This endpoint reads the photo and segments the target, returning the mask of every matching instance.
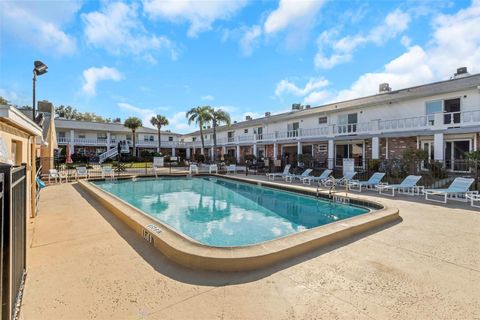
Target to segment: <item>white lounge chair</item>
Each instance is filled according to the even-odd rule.
[[[236,174],[236,169],[237,171],[236,165],[231,165],[227,166],[227,174],[231,173]]]
[[[480,208],[480,194],[476,193],[467,193],[466,196],[467,199],[471,201],[471,206],[476,208]]]
[[[351,180],[348,184],[349,190],[362,192],[362,188],[366,188],[366,189],[370,188],[374,188],[375,186],[379,185],[381,181],[385,175],[385,173],[377,172],[375,172],[367,181]]]
[[[306,177],[308,177],[313,170],[314,169],[307,169],[299,175],[293,174],[291,174],[285,177],[285,181],[288,182],[292,182],[296,179],[301,180]]]
[[[198,174],[199,172],[198,166],[195,164],[191,164],[189,167],[189,174],[194,174],[192,173]]]
[[[75,175],[77,180],[80,178],[85,177],[83,178],[88,178],[88,171],[86,167],[78,167],[77,166]]]
[[[421,179],[421,176],[409,175],[399,184],[387,185],[389,184],[380,184],[376,186],[380,194],[391,196],[395,196],[395,191],[409,195],[416,195],[420,194],[420,190],[424,190],[422,186],[417,186],[418,181]],[[387,192],[390,190],[391,193]]]
[[[114,179],[114,172],[113,168],[109,166],[106,166],[101,168],[102,179],[105,179],[107,177]]]
[[[336,186],[340,186],[348,184],[349,182],[353,180],[353,177],[358,173],[356,172],[347,172],[342,178],[336,179],[329,178],[329,179],[324,180],[323,185],[325,186],[329,186],[329,187],[334,185]]]
[[[53,180],[54,178],[55,183],[57,183],[59,179],[61,184],[61,178],[59,173],[57,169],[49,169],[48,178],[48,183],[50,183],[52,178]]]
[[[218,166],[217,164],[213,164],[209,166],[209,173],[212,174],[212,172],[216,172],[214,173],[218,174]]]
[[[289,171],[291,167],[290,163],[289,165],[288,163],[285,167],[283,172],[281,173],[268,173],[266,174],[269,179],[272,180],[274,180],[276,176],[277,177],[285,178],[285,177],[290,175]]]
[[[310,185],[312,181],[315,182],[322,183],[326,180],[328,179],[332,172],[332,170],[328,169],[327,169],[323,171],[321,175],[317,177],[313,176],[309,176],[311,175],[302,178],[301,181],[302,179],[303,184],[308,184]]]
[[[427,189],[423,190],[425,195],[425,199],[428,200],[437,202],[446,203],[448,199],[467,202],[468,201],[467,194],[478,194],[478,191],[469,191],[470,187],[474,183],[475,179],[471,178],[456,177],[447,189]],[[433,196],[437,196],[437,198],[431,197]],[[442,197],[439,200],[438,197]]]

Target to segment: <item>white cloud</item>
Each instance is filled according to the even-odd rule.
[[[402,37],[400,41],[403,46],[408,47],[411,45],[411,38],[405,35],[403,36]]]
[[[159,50],[164,50],[168,52],[172,60],[176,60],[178,55],[178,51],[174,43],[167,36],[159,36],[149,33],[139,18],[137,13],[138,9],[136,4],[129,5],[119,2],[106,4],[101,10],[88,13],[82,15],[85,27],[84,31],[87,43],[97,48],[103,48],[113,54],[133,54],[138,56],[151,63],[157,63],[152,53]]]
[[[202,100],[212,101],[216,98],[212,95],[206,95],[201,97]]]
[[[315,16],[322,6],[325,1],[321,0],[307,0],[303,1],[291,0],[280,0],[278,8],[269,14],[264,24],[264,30],[266,34],[272,34],[283,30],[291,26],[304,29],[304,27],[312,24]]]
[[[261,27],[257,25],[247,29],[241,38],[239,44],[240,42],[240,46],[242,53],[246,56],[248,56],[252,54],[254,46],[257,44],[258,40],[262,33]]]
[[[276,96],[280,96],[285,93],[292,94],[296,96],[304,96],[314,91],[327,86],[328,84],[328,80],[321,78],[310,78],[303,88],[299,87],[294,83],[288,80],[284,79],[279,82],[276,87],[275,94]]]
[[[156,114],[155,110],[147,108],[140,108],[125,102],[121,102],[117,104],[120,109],[127,111],[132,112],[140,117],[142,121],[143,126],[148,127],[152,127],[150,120],[152,117],[156,115]]]
[[[206,1],[192,0],[143,0],[144,10],[150,17],[164,19],[174,22],[187,21],[190,25],[188,32],[188,36],[192,37],[196,37],[200,32],[212,29],[212,24],[217,20],[225,20],[230,18],[247,4],[247,0],[231,0],[227,1],[213,0]]]
[[[411,20],[410,14],[397,9],[388,14],[382,23],[371,30],[365,35],[360,33],[353,35],[348,35],[336,40],[333,38],[339,33],[336,29],[323,32],[317,39],[318,51],[314,59],[315,67],[321,69],[329,69],[339,64],[347,62],[352,59],[352,53],[360,46],[369,43],[373,43],[377,45],[381,45],[405,31]],[[325,51],[331,51],[330,55],[326,54]],[[403,43],[408,38],[404,38]]]
[[[96,86],[99,81],[109,80],[118,81],[122,80],[123,78],[122,74],[114,68],[104,66],[99,68],[95,67],[92,67],[83,71],[84,84],[82,89],[86,94],[91,95],[96,95]]]
[[[185,133],[192,132],[198,129],[194,124],[190,125],[189,125],[187,120],[186,117],[186,112],[178,112],[173,115],[173,116],[169,117],[169,128],[171,128],[174,132]]]
[[[76,39],[62,30],[62,25],[69,21],[79,9],[80,5],[77,1],[67,2],[56,2],[52,5],[47,2],[26,2],[0,1],[0,19],[2,22],[2,27],[7,33],[24,41],[29,48],[34,47],[38,48],[46,52],[52,52],[59,55],[71,54],[76,51]]]

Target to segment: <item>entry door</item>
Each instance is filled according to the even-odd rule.
[[[422,144],[422,149],[427,152],[427,159],[431,161],[434,160],[434,142],[432,141],[423,141]],[[422,168],[426,169],[425,168],[425,164],[427,163],[422,163]]]
[[[471,150],[471,140],[460,140],[456,141],[449,141],[445,142],[445,167],[452,170],[459,171],[468,171],[467,163],[466,165],[465,160],[465,154]]]
[[[445,111],[444,120],[444,124],[456,124],[460,123],[461,118],[460,109],[460,98],[456,98],[456,99],[445,100],[444,103],[444,113]]]

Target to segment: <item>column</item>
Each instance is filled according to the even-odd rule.
[[[274,143],[273,148],[274,146],[273,156],[273,160],[277,160],[278,150],[278,144],[276,143]]]
[[[299,141],[297,143],[297,153],[298,155],[302,154],[303,150],[302,149],[302,143],[303,142]]]
[[[372,151],[372,159],[379,159],[380,149],[379,141],[379,137],[372,137],[371,143],[372,143],[371,149],[372,147],[371,153]]]
[[[257,156],[257,144],[253,144],[253,154],[256,158]]]
[[[222,156],[226,156],[225,155],[227,152],[226,146],[222,146]]]
[[[236,153],[237,163],[240,163],[240,145],[237,145],[236,148]]]
[[[108,151],[110,150],[111,138],[110,132],[107,132],[107,141],[106,139],[107,147],[107,151]]]
[[[200,149],[200,152],[203,156],[204,154],[204,149],[202,146]]]
[[[188,146],[186,149],[186,156],[187,160],[190,160],[191,156],[190,151],[191,153],[191,150]]]
[[[434,160],[439,161],[443,161],[444,159],[444,137],[443,133],[438,133],[434,134]]]
[[[174,147],[172,147],[171,152],[172,157],[175,157],[176,155],[176,148]]]
[[[74,140],[75,134],[74,136],[74,131],[72,128],[70,131],[70,143],[69,141],[70,147],[70,154],[73,154],[75,150],[74,149]]]
[[[328,169],[333,169],[334,167],[334,141],[333,139],[329,139],[328,142]]]

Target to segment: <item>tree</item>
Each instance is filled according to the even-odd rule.
[[[8,100],[1,96],[0,97],[0,105],[8,105],[10,104]]]
[[[201,139],[202,147],[202,152],[204,151],[205,147],[203,131],[203,127],[212,120],[210,111],[208,111],[212,108],[209,106],[199,106],[189,110],[186,114],[187,120],[188,118],[188,122],[190,125],[193,121],[194,122],[199,126],[200,130]]]
[[[157,116],[153,116],[150,120],[150,123],[158,129],[158,151],[160,154],[161,150],[161,127],[163,126],[167,126],[169,123],[168,119],[164,116],[160,115],[155,115]]]
[[[217,143],[216,128],[223,123],[230,127],[231,122],[231,119],[229,114],[225,111],[221,109],[214,110],[216,109],[213,108],[209,108],[210,116],[212,122],[213,132],[214,153],[213,157],[215,162],[217,159]]]
[[[70,106],[65,107],[64,105],[60,105],[59,107],[55,108],[55,112],[58,117],[63,118],[69,120],[80,120],[77,118],[81,117],[81,113],[78,112],[77,109]]]
[[[126,119],[124,123],[124,126],[132,130],[133,148],[133,152],[132,154],[136,156],[137,155],[136,148],[136,138],[135,134],[137,129],[142,126],[142,122],[139,118],[135,117],[130,117]]]

